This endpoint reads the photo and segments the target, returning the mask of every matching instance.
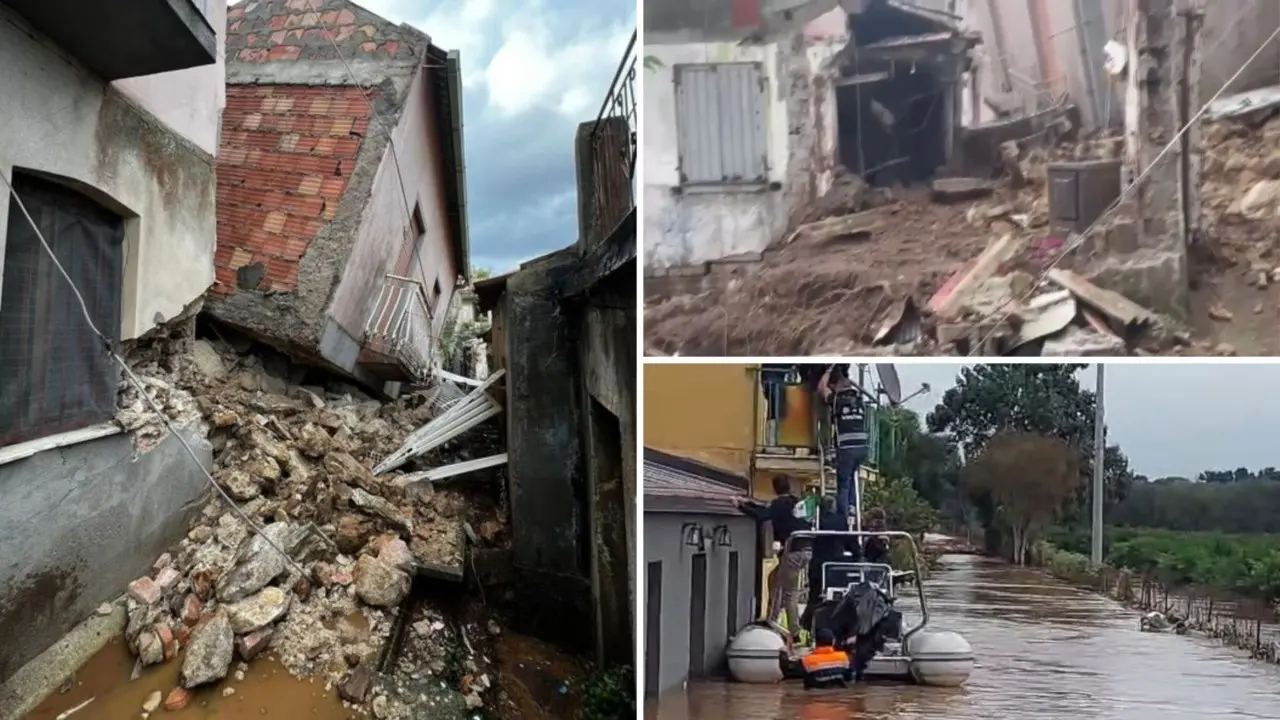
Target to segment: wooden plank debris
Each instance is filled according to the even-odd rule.
[[[1101,288],[1070,271],[1056,268],[1047,272],[1047,278],[1052,282],[1069,291],[1082,303],[1094,309],[1110,320],[1114,321],[1127,332],[1143,328],[1156,322],[1157,318],[1155,313],[1135,303],[1119,293]]]
[[[931,313],[940,318],[950,318],[966,304],[969,293],[995,275],[1001,265],[1014,257],[1019,251],[1022,245],[1021,241],[1012,235],[1005,235],[988,246],[979,257],[967,265],[945,283],[941,289],[931,298],[928,307]]]
[[[821,244],[842,236],[866,236],[879,225],[881,214],[878,209],[863,212],[828,218],[799,226],[784,240],[783,245],[789,244],[800,238],[812,243]]]

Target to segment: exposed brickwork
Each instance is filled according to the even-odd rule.
[[[266,271],[257,289],[290,292],[297,288],[298,263],[310,244],[335,215],[338,202],[355,167],[355,159],[370,122],[370,111],[358,88],[329,86],[276,86],[230,85],[227,89],[227,105],[223,115],[221,146],[218,161],[218,242],[215,257],[216,280],[214,292],[226,295],[237,291],[237,269],[260,262]]]
[[[415,32],[390,23],[345,0],[280,0],[250,1],[228,8],[227,20],[226,54],[228,61],[252,63],[307,60],[337,60],[338,54],[329,38],[341,48],[342,55],[348,59],[368,56],[409,59],[423,50],[422,37]]]

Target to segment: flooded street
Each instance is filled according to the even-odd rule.
[[[806,692],[796,681],[773,686],[712,682],[691,684],[686,694],[675,694],[645,709],[650,720],[732,718],[736,720],[858,718],[867,720],[945,717],[955,720],[985,720],[998,717],[1081,718],[1091,715],[1128,720],[1169,720],[1177,718],[1280,718],[1280,666],[1254,662],[1207,639],[1138,632],[1139,614],[1099,595],[1062,584],[1037,571],[1016,568],[982,557],[951,555],[926,584],[931,615],[929,629],[958,631],[972,644],[978,662],[966,686],[954,689],[893,685],[859,686],[843,691]],[[918,606],[913,596],[898,601],[909,622],[918,621]]]

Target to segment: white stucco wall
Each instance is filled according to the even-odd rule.
[[[644,137],[642,141],[645,263],[653,268],[707,261],[736,254],[762,251],[787,225],[787,214],[781,190],[674,193],[679,186],[674,65],[700,63],[761,62],[764,70],[768,102],[766,125],[768,178],[771,183],[783,183],[790,144],[783,86],[778,79],[778,47],[774,44],[750,46],[719,42],[645,46],[645,56],[659,59],[661,66],[646,71],[643,86]]]
[[[806,109],[807,117],[788,118],[788,86],[779,44],[741,45],[736,42],[647,45],[644,55],[657,59],[661,65],[645,71],[643,104],[645,131],[643,140],[644,224],[645,265],[657,268],[710,261],[739,254],[763,251],[786,231],[796,201],[830,187],[837,140],[834,94],[824,83],[811,86],[815,99]],[[726,189],[718,191],[679,192],[678,162],[679,154],[674,74],[676,64],[760,62],[765,76],[767,104],[766,133],[769,189],[759,190]],[[804,34],[804,63],[811,81],[824,70],[833,55],[848,42],[843,29],[843,13],[836,11],[809,23]],[[800,177],[787,177],[792,153],[813,158]],[[800,190],[800,196],[788,195],[788,190]]]
[[[203,13],[217,35],[217,62],[213,65],[116,81],[113,85],[141,107],[154,115],[178,133],[211,155],[217,155],[220,115],[226,104],[225,63],[224,59],[227,3],[220,0],[196,0],[195,4]]]
[[[0,173],[11,179],[15,168],[56,175],[89,190],[98,200],[126,218],[126,267],[121,329],[124,339],[134,338],[155,326],[157,319],[173,318],[212,284],[215,238],[215,186],[212,156],[180,138],[157,119],[134,108],[120,93],[108,93],[105,85],[0,5],[0,87],[5,93],[0,112]],[[184,82],[204,84],[199,91],[213,98],[222,79],[204,71]],[[0,216],[0,260],[2,264],[8,221],[7,202]],[[216,114],[207,121],[217,124]]]

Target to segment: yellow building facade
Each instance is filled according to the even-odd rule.
[[[752,478],[753,497],[765,500],[773,498],[772,476],[781,472],[816,486],[821,482],[821,457],[819,449],[818,397],[811,389],[792,379],[780,385],[774,397],[786,408],[778,421],[769,421],[769,403],[762,386],[760,364],[648,364],[644,366],[644,446],[702,462]],[[873,482],[878,475],[870,464],[861,470],[863,483]]]

